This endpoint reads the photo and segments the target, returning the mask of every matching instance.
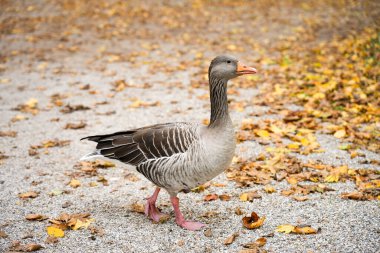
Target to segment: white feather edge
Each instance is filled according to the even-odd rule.
[[[99,159],[109,161],[116,164],[125,166],[126,164],[117,160],[108,158],[100,154],[100,150],[96,150],[80,158],[80,161],[85,161]],[[136,167],[132,165],[127,165],[129,170],[136,172],[137,172]]]

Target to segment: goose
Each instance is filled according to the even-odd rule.
[[[180,210],[179,205],[178,193],[183,192],[187,193],[192,189],[209,181],[227,169],[231,162],[235,151],[235,135],[232,121],[229,115],[227,96],[227,82],[231,79],[242,75],[255,74],[258,70],[247,66],[231,56],[221,55],[212,60],[208,71],[211,111],[209,125],[205,125],[185,122],[159,124],[103,135],[95,135],[82,138],[97,143],[95,151],[83,157],[84,160],[101,156],[106,158],[115,159],[129,165],[135,166],[136,170],[154,184],[156,188],[152,196],[146,199],[145,215],[154,221],[159,222],[161,218],[166,217],[156,206],[156,200],[162,187],[169,193],[175,216],[175,221],[180,227],[190,230],[198,230],[206,225],[199,222],[186,220]]]

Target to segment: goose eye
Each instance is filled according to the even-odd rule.
[[[229,64],[232,62],[229,60],[226,62]]]

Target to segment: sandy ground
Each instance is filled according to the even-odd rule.
[[[109,185],[88,186],[98,177],[80,177],[81,186],[75,189],[67,185],[70,180],[69,174],[80,157],[93,149],[93,143],[78,141],[81,137],[92,134],[107,133],[161,122],[184,121],[200,122],[208,117],[209,107],[207,99],[198,99],[202,95],[207,94],[207,87],[189,89],[193,69],[172,73],[151,73],[146,66],[135,67],[127,62],[104,62],[101,58],[93,59],[98,53],[97,49],[105,44],[116,51],[132,50],[141,42],[135,40],[87,41],[85,37],[71,37],[69,44],[82,43],[80,50],[73,53],[58,50],[44,51],[42,55],[27,50],[59,48],[60,41],[52,37],[30,44],[19,35],[6,35],[0,41],[0,50],[12,56],[12,51],[20,51],[2,64],[5,70],[0,74],[3,81],[0,85],[0,131],[17,131],[17,137],[0,137],[0,151],[8,157],[0,166],[0,230],[7,234],[8,238],[0,238],[0,252],[8,252],[13,241],[19,240],[23,244],[34,242],[45,246],[40,252],[238,252],[244,244],[271,233],[281,224],[307,224],[320,229],[320,233],[313,235],[288,235],[275,232],[264,247],[270,252],[380,252],[380,211],[378,201],[357,201],[343,200],[338,196],[343,192],[354,191],[353,183],[340,183],[328,185],[336,190],[323,194],[312,194],[311,199],[305,202],[297,202],[278,193],[286,184],[276,185],[277,193],[265,194],[261,185],[250,187],[262,193],[262,199],[255,199],[252,203],[239,201],[239,196],[245,189],[238,188],[222,174],[212,181],[227,185],[223,187],[212,186],[201,193],[180,194],[181,206],[186,217],[204,222],[212,232],[212,236],[205,236],[204,230],[195,232],[186,231],[175,225],[173,213],[166,191],[160,194],[158,205],[172,217],[164,224],[154,224],[143,215],[130,210],[130,205],[136,202],[143,204],[145,198],[153,192],[154,186],[127,166],[118,164],[115,168],[103,169],[99,171],[108,181]],[[63,212],[72,213],[89,212],[95,220],[94,225],[104,230],[104,235],[92,235],[89,230],[68,231],[56,244],[45,243],[47,221],[27,221],[24,216],[31,213],[40,213],[52,218]],[[319,159],[326,164],[339,165],[347,164],[351,167],[380,169],[373,165],[362,165],[361,158],[350,159],[348,153],[338,149],[340,143],[333,137],[320,134],[318,140],[326,152],[301,158],[306,160],[310,158]],[[238,206],[246,215],[253,211],[266,218],[264,225],[257,230],[248,230],[242,227],[241,216],[234,213]],[[61,107],[51,106],[50,96],[56,93],[65,94],[64,104],[82,104],[92,109],[65,114],[60,112]],[[41,148],[39,156],[28,156],[29,147],[54,138],[71,141],[68,146],[49,148],[47,154]],[[256,157],[264,148],[256,142],[246,142],[237,146],[237,154],[243,157]],[[145,83],[152,84],[150,88],[129,87],[117,93],[111,91],[111,82],[122,79],[140,85]],[[39,113],[34,115],[13,110],[19,104],[25,103],[30,97],[38,100]],[[262,108],[249,107],[245,112],[232,111],[231,116],[236,126],[251,112]],[[233,197],[230,201],[203,201],[204,196],[210,193],[227,194]],[[258,89],[250,88],[237,95],[230,95],[235,99],[249,99],[260,94]],[[160,101],[159,105],[142,108],[130,108],[134,97],[149,103]],[[30,190],[40,193],[35,199],[21,200],[17,194]],[[177,65],[176,59],[154,55],[149,55],[163,64]],[[76,123],[82,121],[87,123],[86,128],[75,130],[63,128],[68,123]],[[229,246],[224,245],[223,241],[236,231],[241,235]],[[368,159],[380,160],[380,156],[362,149]],[[10,120],[20,113],[28,118],[14,123]],[[174,43],[165,43],[163,49],[169,51],[178,46]],[[56,196],[48,195],[55,190],[68,191]],[[51,7],[43,9],[46,16],[55,9]],[[131,172],[141,180],[129,180]],[[79,89],[83,85],[90,84],[90,90]],[[209,211],[214,212],[213,217],[204,216]],[[218,52],[209,52],[211,58]],[[66,202],[72,203],[67,207],[63,207]],[[43,62],[50,62],[45,66],[39,64]],[[57,67],[64,70],[56,73]],[[3,20],[8,13],[2,13]],[[115,111],[109,115],[103,114]]]

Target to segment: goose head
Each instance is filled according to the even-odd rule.
[[[243,63],[239,61],[233,57],[225,55],[221,55],[213,59],[210,65],[209,70],[209,79],[215,79],[227,81],[234,78],[243,75],[250,74],[254,74],[258,71],[255,68],[249,67]]]

